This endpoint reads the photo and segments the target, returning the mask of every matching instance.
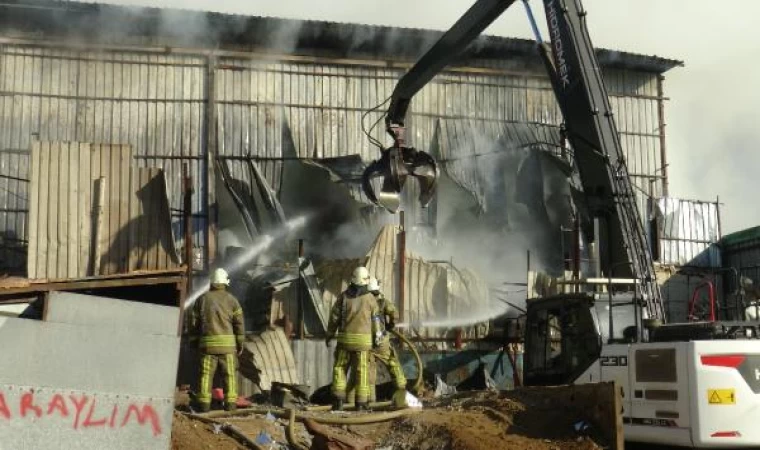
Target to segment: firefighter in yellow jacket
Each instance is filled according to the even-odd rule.
[[[224,381],[225,403],[225,410],[235,410],[237,398],[236,373],[236,357],[241,354],[245,337],[245,332],[242,309],[237,299],[226,290],[230,282],[227,272],[223,269],[216,269],[212,275],[210,291],[201,296],[194,305],[190,313],[188,328],[192,338],[198,339],[200,357],[199,386],[197,398],[200,410],[204,412],[210,410],[212,385],[217,367],[221,369]]]
[[[406,406],[406,385],[407,381],[401,365],[398,359],[395,349],[391,346],[389,332],[394,329],[397,318],[397,311],[394,304],[382,294],[378,281],[375,277],[371,277],[367,289],[375,295],[378,305],[379,322],[380,332],[377,336],[368,363],[370,391],[370,402],[376,401],[377,362],[384,365],[387,369],[393,380],[396,389],[396,393],[393,398],[396,406],[401,407]],[[348,384],[348,391],[347,398],[349,403],[353,401],[355,396],[355,377],[350,377]]]
[[[333,338],[337,338],[337,343],[333,373],[332,391],[334,399],[333,409],[341,410],[346,397],[346,373],[349,365],[356,380],[356,405],[358,410],[367,409],[370,392],[368,366],[369,353],[373,346],[373,334],[376,329],[373,325],[373,320],[378,314],[378,306],[375,296],[368,290],[369,274],[365,267],[357,267],[353,273],[351,284],[340,296],[331,310],[326,343],[328,347]]]
[[[407,381],[401,365],[396,354],[395,350],[391,345],[388,333],[394,329],[397,318],[397,312],[395,306],[392,301],[388,300],[382,293],[377,279],[373,278],[369,281],[368,290],[374,294],[377,299],[383,334],[379,341],[371,353],[370,364],[370,374],[369,381],[372,386],[376,385],[377,371],[377,362],[383,364],[388,370],[393,380],[398,394],[394,396],[394,402],[400,407],[405,405],[399,403],[405,403],[406,385]]]

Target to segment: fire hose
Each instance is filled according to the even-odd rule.
[[[423,385],[423,362],[416,348],[411,341],[402,334],[394,329],[394,330],[389,331],[406,345],[412,353],[414,355],[417,367],[417,373],[418,375],[415,383],[413,387],[415,394],[420,395]]]
[[[414,356],[418,375],[414,385],[413,384],[412,389],[416,395],[420,395],[422,390],[424,381],[422,375],[424,367],[423,366],[423,362],[419,353],[411,341],[401,333],[395,330],[390,330],[390,333],[397,337],[400,340],[407,346]],[[329,405],[319,405],[317,406],[311,406],[306,408],[307,411],[330,411],[333,407]],[[371,408],[382,408],[390,406],[394,403],[389,401],[387,402],[380,402],[372,403],[368,406]],[[356,406],[352,404],[346,404],[343,409],[352,409]]]

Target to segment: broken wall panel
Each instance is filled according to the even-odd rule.
[[[35,142],[32,147],[31,204],[29,231],[28,276],[35,279],[61,279],[131,272],[138,270],[159,270],[177,267],[178,260],[172,235],[165,180],[162,172],[158,169],[132,167],[132,152],[130,146],[64,142]]]

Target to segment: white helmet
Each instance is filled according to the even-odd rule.
[[[225,285],[229,287],[230,281],[229,276],[226,270],[222,268],[217,268],[213,273],[211,280],[211,284]]]
[[[371,292],[379,291],[380,290],[380,286],[379,282],[375,277],[371,277],[368,284],[368,290]]]
[[[369,273],[366,267],[360,266],[355,268],[352,276],[351,283],[357,286],[367,286],[369,282],[369,277],[370,279]]]

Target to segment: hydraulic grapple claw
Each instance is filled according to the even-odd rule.
[[[384,150],[380,159],[370,164],[364,172],[362,182],[362,186],[366,196],[370,201],[383,207],[394,214],[400,206],[400,194],[405,184],[407,177],[411,176],[417,180],[420,188],[419,200],[423,207],[427,206],[434,195],[438,177],[438,170],[435,160],[427,153],[411,148],[399,146],[395,146]],[[382,177],[382,183],[381,192],[377,195],[371,180]]]

